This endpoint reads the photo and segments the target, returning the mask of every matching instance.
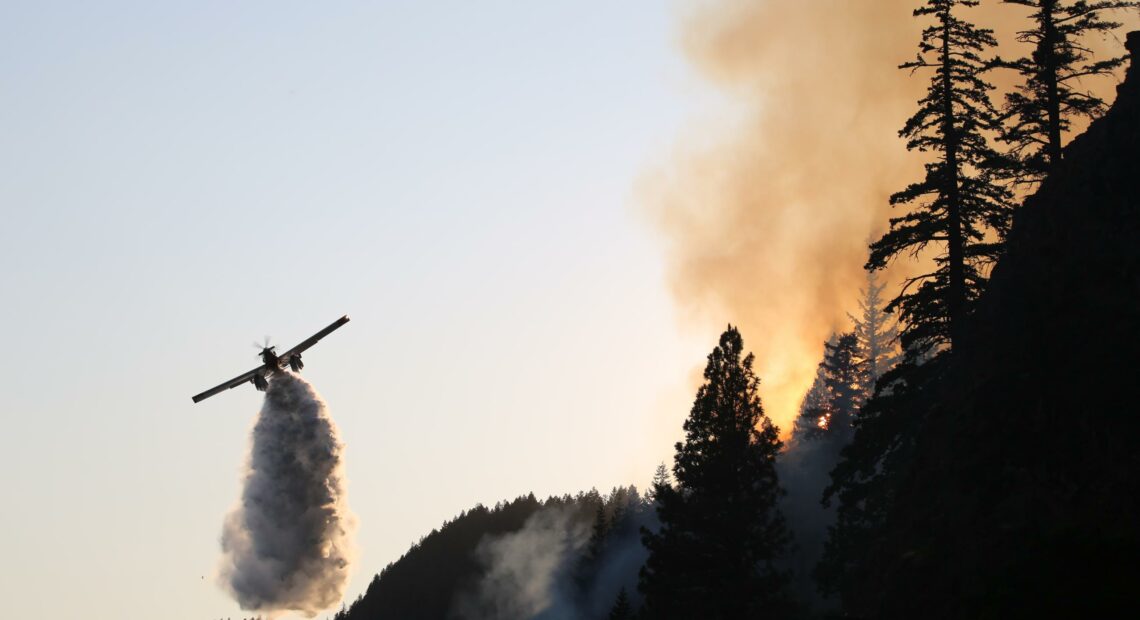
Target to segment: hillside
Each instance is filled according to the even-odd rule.
[[[485,587],[496,580],[524,586],[511,580],[532,581],[540,585],[554,581],[562,582],[557,588],[537,588],[536,596],[548,596],[548,590],[557,589],[566,597],[564,604],[573,606],[583,614],[607,612],[620,587],[632,587],[642,559],[640,553],[623,553],[630,547],[640,550],[636,529],[648,518],[647,504],[633,487],[615,489],[604,497],[596,491],[537,500],[533,494],[487,508],[479,504],[429,533],[400,558],[376,575],[364,595],[334,617],[338,620],[386,619],[415,620],[440,620],[456,617],[477,617],[489,605],[499,617],[509,616],[513,606],[525,606],[529,601],[519,599],[526,586],[488,598]],[[551,556],[552,566],[541,560],[534,567],[514,557],[524,574],[503,574],[499,572],[508,559],[496,552],[516,540],[532,554]],[[553,547],[542,544],[553,541]]]
[[[1136,517],[1140,495],[1140,417],[1132,390],[1140,366],[1140,198],[1140,70],[1133,63],[1110,111],[1064,150],[1064,159],[1017,215],[1005,253],[974,316],[965,345],[950,356],[927,401],[898,410],[915,424],[912,464],[893,491],[897,499],[855,596],[860,613],[882,617],[1064,617],[1089,617],[1133,606],[1140,540]],[[1140,49],[1140,33],[1131,33],[1127,45],[1134,58]]]

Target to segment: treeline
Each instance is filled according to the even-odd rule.
[[[355,620],[380,618],[435,619],[456,617],[456,598],[466,594],[476,595],[480,584],[490,568],[479,552],[490,543],[521,531],[539,514],[556,513],[565,518],[557,526],[580,534],[562,562],[566,569],[558,576],[574,598],[583,599],[597,595],[595,590],[613,591],[604,603],[607,610],[624,586],[602,587],[598,582],[611,552],[630,539],[636,540],[641,525],[653,521],[652,498],[643,496],[635,486],[614,488],[605,496],[596,490],[539,500],[532,494],[488,508],[480,505],[462,513],[425,536],[400,558],[375,576],[365,592],[351,605],[334,615],[335,620]]]

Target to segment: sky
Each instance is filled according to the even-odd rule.
[[[910,18],[911,0],[747,2],[728,0],[322,2],[41,2],[0,4],[0,323],[3,329],[0,483],[9,495],[0,512],[0,595],[6,616],[21,618],[240,618],[244,614],[215,583],[224,515],[235,506],[260,393],[244,386],[194,405],[189,397],[258,365],[254,340],[288,348],[345,313],[353,320],[306,354],[304,375],[324,397],[345,443],[348,501],[358,520],[358,558],[347,599],[361,595],[373,575],[446,520],[479,503],[648,483],[658,462],[670,462],[706,356],[729,321],[742,326],[746,349],[754,351],[768,413],[786,428],[828,336],[855,306],[866,243],[885,226],[888,197],[921,169],[895,135],[924,85],[894,67],[913,55],[919,24]],[[990,2],[980,10],[1007,41],[1020,25],[1019,9]]]
[[[666,281],[660,241],[636,203],[636,181],[668,152],[685,123],[708,104],[676,44],[677,6],[645,0],[622,2],[66,2],[47,1],[0,5],[0,269],[4,432],[0,436],[0,483],[9,495],[0,514],[0,592],[8,618],[237,618],[243,613],[214,583],[223,516],[237,502],[250,428],[262,396],[244,387],[193,405],[190,396],[257,365],[255,339],[289,347],[346,312],[353,321],[306,354],[304,374],[327,401],[345,442],[349,503],[358,518],[359,561],[347,597],[360,595],[372,576],[430,530],[468,508],[532,492],[541,496],[648,481],[656,464],[669,458],[692,399],[693,377],[727,319],[699,327],[679,319]]]

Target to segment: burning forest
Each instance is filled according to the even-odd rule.
[[[1127,51],[1117,47],[1122,22],[1137,23],[1134,3],[1019,1],[1013,7],[959,0],[868,3],[712,3],[692,16],[684,41],[699,69],[746,103],[733,140],[686,154],[642,180],[652,222],[665,234],[674,293],[691,318],[734,317],[710,355],[671,467],[663,464],[643,494],[632,488],[538,501],[533,496],[461,514],[378,574],[365,594],[336,616],[339,620],[382,618],[940,618],[1118,614],[1136,606],[1129,592],[1137,572],[1128,560],[1138,547],[1134,407],[1112,385],[1126,385],[1140,319],[1133,283],[1140,273],[1140,169],[1140,75],[1129,55],[1140,54],[1140,32],[1128,35]],[[431,602],[401,584],[422,584],[437,595]],[[452,563],[446,579],[427,575],[434,566]],[[912,32],[908,41],[880,36],[883,30]]]
[[[7,539],[0,576],[10,617],[322,618],[326,620],[620,620],[1124,618],[1139,616],[1140,415],[1131,392],[1140,362],[1140,0],[737,0],[589,2],[97,3],[64,0],[5,5],[0,70],[4,91],[0,248],[6,415],[0,474],[14,501],[0,516]],[[342,316],[289,349],[264,342],[246,370],[224,366],[219,345],[264,323],[298,328],[344,303],[359,321]]]

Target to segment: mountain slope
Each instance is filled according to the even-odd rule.
[[[916,441],[915,462],[902,484],[870,577],[878,608],[870,612],[886,617],[1030,617],[1036,614],[1086,616],[1135,607],[1132,591],[1138,580],[1140,485],[1140,412],[1133,391],[1140,368],[1140,83],[1140,70],[1133,65],[1110,111],[1065,149],[1063,160],[1017,215],[1005,252],[972,321],[967,339],[950,358]],[[1127,44],[1134,58],[1140,50],[1140,33],[1131,33]]]

